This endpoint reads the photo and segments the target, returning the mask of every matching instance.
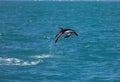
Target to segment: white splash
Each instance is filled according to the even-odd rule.
[[[31,61],[25,61],[20,59],[14,58],[4,58],[0,57],[0,65],[16,65],[23,66],[32,65],[36,65],[40,63],[41,62],[43,61],[41,60],[33,61],[29,62]]]
[[[46,39],[50,40],[52,38],[48,36],[43,36],[44,39]]]
[[[42,54],[44,55],[40,55],[30,56],[31,58],[40,59],[47,58],[51,58],[53,56],[49,54]]]

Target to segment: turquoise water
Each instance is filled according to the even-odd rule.
[[[0,82],[120,82],[120,2],[0,2]],[[56,44],[54,42],[54,37],[57,32],[59,27],[70,28],[75,30],[79,35],[78,37],[73,36],[69,38],[65,39],[62,36]]]

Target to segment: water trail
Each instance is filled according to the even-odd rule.
[[[52,42],[50,42],[49,47],[49,54],[52,54],[50,55],[54,54],[53,50],[53,46],[54,47]]]
[[[35,65],[39,64],[39,63],[43,61],[39,59],[40,60],[34,61],[25,61],[21,59],[15,58],[4,58],[0,57],[0,65],[13,65],[22,66]]]
[[[38,55],[30,56],[30,58],[38,59],[51,58],[53,56],[50,54],[41,54],[43,55]]]
[[[52,38],[50,38],[49,41],[49,47],[48,45],[49,49],[49,54],[54,55],[54,43]]]
[[[48,50],[47,51],[48,51],[48,53],[44,53],[44,54],[33,55],[33,56],[30,56],[30,58],[33,58],[33,59],[38,60],[40,59],[41,60],[41,59],[46,59],[46,58],[53,58],[53,57],[56,57],[54,54],[55,53],[55,49],[54,49],[54,42],[53,42],[53,38],[49,37],[49,36],[44,36],[44,38],[46,38],[48,40],[48,46],[47,47],[48,47]],[[46,45],[47,45],[47,44]]]

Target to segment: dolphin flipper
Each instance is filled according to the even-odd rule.
[[[70,37],[72,33],[68,33],[63,37],[66,38]]]

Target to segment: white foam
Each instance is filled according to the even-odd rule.
[[[14,58],[4,58],[0,57],[0,65],[18,65],[23,66],[32,65],[36,65],[40,63],[41,62],[43,61],[41,60],[33,61],[29,62],[31,61],[24,61],[20,59]]]
[[[39,59],[46,58],[51,58],[53,56],[49,54],[42,54],[44,55],[39,55],[31,56],[31,58]]]

